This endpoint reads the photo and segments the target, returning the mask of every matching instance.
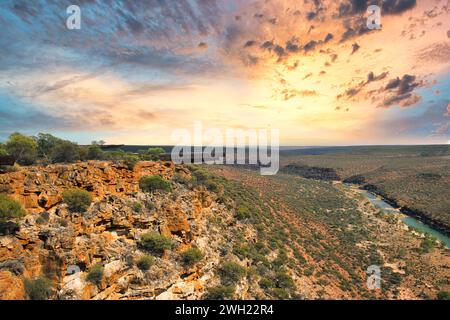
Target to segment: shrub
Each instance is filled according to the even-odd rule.
[[[271,294],[274,298],[282,300],[289,299],[289,293],[285,290],[281,288],[274,288],[270,290]]]
[[[19,218],[25,216],[26,212],[25,211],[20,203],[3,194],[0,194],[0,222],[5,221],[9,219]]]
[[[450,292],[448,291],[440,291],[437,295],[438,300],[450,300]]]
[[[150,232],[143,234],[141,237],[140,246],[145,250],[152,253],[161,255],[164,251],[164,250],[168,250],[172,248],[173,247],[173,243],[171,239],[158,233],[159,232]]]
[[[186,185],[190,182],[189,178],[188,178],[183,175],[179,173],[176,173],[172,178],[173,181],[177,183]]]
[[[43,276],[42,276],[33,280],[27,279],[24,281],[26,293],[29,299],[34,300],[48,300],[53,290],[53,284],[51,280]]]
[[[192,174],[195,184],[200,185],[204,185],[208,182],[209,178],[210,177],[208,173],[200,169],[198,169],[194,171],[193,170]]]
[[[250,218],[251,214],[251,212],[250,208],[246,205],[240,205],[237,210],[236,213],[236,217],[238,220],[242,220]]]
[[[422,240],[420,250],[423,253],[428,253],[432,251],[434,249],[436,240],[431,236],[427,234],[425,234],[425,236]]]
[[[100,284],[103,278],[104,270],[103,266],[102,266],[99,264],[93,266],[87,275],[86,280],[96,285]]]
[[[142,209],[143,207],[141,202],[135,202],[133,205],[133,211],[137,213],[141,213],[142,211]]]
[[[36,219],[36,223],[41,225],[43,224],[47,224],[49,222],[50,218],[50,216],[48,212],[43,212],[43,213],[39,215],[40,216]]]
[[[149,156],[150,154],[151,160],[152,160],[156,161],[160,159],[160,155],[165,153],[165,150],[159,147],[155,148],[149,148],[147,152],[148,154]]]
[[[187,266],[192,266],[194,265],[203,259],[204,255],[200,249],[196,248],[189,248],[188,250],[184,251],[181,255],[183,263]]]
[[[15,158],[18,163],[22,165],[31,165],[36,161],[37,157],[37,144],[35,140],[31,137],[25,136],[19,133],[14,133],[10,135],[9,140],[5,143],[5,148],[8,153]]]
[[[170,182],[166,181],[162,176],[158,175],[153,175],[151,176],[144,176],[140,179],[139,184],[140,188],[145,192],[152,192],[158,190],[166,191],[170,191],[172,188]]]
[[[150,269],[155,263],[155,259],[154,257],[149,255],[145,255],[140,258],[139,259],[136,263],[137,267],[142,270],[145,271]]]
[[[138,156],[127,154],[123,156],[123,159],[125,164],[129,170],[134,170],[134,169],[136,165],[139,161],[140,160]]]
[[[283,271],[279,271],[276,275],[276,285],[278,288],[291,289],[295,288],[295,286],[294,282],[290,276],[284,272]]]
[[[272,288],[275,287],[275,284],[271,279],[263,278],[259,281],[259,286],[264,289]]]
[[[246,274],[246,269],[240,265],[236,263],[232,262],[227,262],[222,265],[219,270],[219,274],[222,280],[222,282],[226,284],[235,283],[242,279]]]
[[[233,296],[235,292],[235,287],[232,285],[218,285],[220,286],[209,287],[206,295],[206,298],[212,300],[220,300],[231,299]]]
[[[74,188],[63,192],[63,200],[68,206],[69,211],[74,212],[78,212],[82,213],[87,211],[92,201],[92,196],[88,191],[78,188]]]

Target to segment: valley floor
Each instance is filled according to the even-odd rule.
[[[450,251],[438,243],[428,247],[428,242],[422,235],[408,229],[397,217],[384,214],[358,193],[342,185],[304,179],[294,175],[279,174],[275,176],[261,176],[256,172],[223,166],[208,169],[228,179],[239,181],[248,188],[254,188],[271,212],[277,228],[286,233],[285,247],[293,261],[289,268],[294,275],[298,289],[306,298],[347,299],[362,298],[423,299],[435,298],[438,293],[449,290],[450,276]],[[371,265],[381,266],[382,289],[373,291],[367,290],[366,281],[367,277],[366,270]]]

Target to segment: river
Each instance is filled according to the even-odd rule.
[[[407,216],[402,218],[401,217],[401,221],[409,227],[412,227],[420,232],[429,234],[441,242],[446,245],[447,248],[450,248],[450,238],[444,234],[436,230],[416,219],[412,217]],[[370,192],[363,190],[365,191],[359,189],[359,192],[369,200],[373,204],[384,212],[390,214],[401,214],[399,210],[395,208],[378,196]]]

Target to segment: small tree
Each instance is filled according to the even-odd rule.
[[[172,189],[170,182],[166,181],[162,176],[158,175],[154,175],[150,176],[144,176],[140,179],[139,184],[140,188],[145,192],[153,192],[157,190],[168,191]]]
[[[33,280],[27,279],[24,280],[25,288],[26,293],[29,299],[34,300],[45,300],[49,299],[53,290],[53,284],[51,280],[43,276],[42,276]]]
[[[188,250],[184,251],[181,255],[182,260],[185,265],[188,266],[192,266],[199,262],[203,259],[204,255],[201,250],[200,250],[197,248],[189,248]]]
[[[104,269],[102,265],[98,264],[97,264],[93,266],[89,272],[86,278],[86,280],[96,285],[99,285],[101,282],[103,278],[104,273]]]
[[[63,200],[68,206],[69,211],[74,212],[78,212],[82,213],[87,211],[92,201],[92,197],[90,193],[85,190],[77,188],[73,188],[75,189],[70,189],[63,192]]]
[[[68,162],[73,162],[77,160],[80,160],[80,149],[78,145],[72,142],[64,140],[60,140],[54,147],[51,152],[51,160],[53,163]]]
[[[10,135],[9,139],[6,143],[5,147],[7,152],[16,159],[17,162],[22,165],[31,165],[36,161],[37,157],[37,142],[31,137],[26,136],[19,133],[14,133]]]
[[[13,219],[22,217],[26,215],[26,211],[25,211],[20,203],[3,194],[0,194],[0,222],[3,222],[10,219]]]
[[[101,148],[96,144],[92,144],[94,145],[90,145],[87,150],[87,159],[92,160],[100,160],[104,158],[104,153]]]
[[[153,232],[149,232],[142,235],[141,238],[140,244],[141,248],[149,252],[160,255],[165,251],[163,250],[168,250],[172,248],[173,247],[173,243],[171,239],[165,236],[160,234],[157,232],[151,231]]]

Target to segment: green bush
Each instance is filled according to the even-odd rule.
[[[54,163],[68,162],[68,163],[76,161],[81,159],[80,154],[80,147],[76,144],[72,142],[64,140],[59,140],[57,144],[56,144],[51,151],[51,161]]]
[[[259,281],[259,286],[264,289],[267,289],[275,287],[275,283],[271,279],[263,278]]]
[[[250,218],[251,214],[251,212],[250,208],[246,205],[240,205],[236,211],[236,217],[238,220],[242,220]]]
[[[22,217],[26,215],[26,211],[25,211],[20,203],[3,194],[0,194],[0,222],[5,221],[11,219],[18,218]]]
[[[235,283],[241,280],[246,274],[246,269],[240,265],[236,263],[232,262],[227,262],[222,265],[219,270],[219,274],[221,278],[222,282],[226,284]]]
[[[428,253],[432,251],[434,249],[436,240],[435,238],[427,234],[425,234],[425,236],[422,240],[420,250],[423,253]]]
[[[125,164],[129,170],[134,170],[134,169],[136,165],[139,161],[140,160],[138,156],[130,154],[127,154],[123,156],[123,159]]]
[[[155,263],[155,259],[154,257],[149,255],[145,255],[140,258],[139,259],[136,263],[137,267],[142,270],[145,271],[150,269]]]
[[[167,191],[171,191],[172,188],[170,182],[166,181],[162,176],[158,175],[154,175],[150,176],[144,176],[140,179],[139,184],[140,187],[142,191],[147,192],[152,192],[158,190]]]
[[[181,255],[183,263],[187,266],[192,266],[194,265],[203,259],[204,255],[201,250],[200,250],[197,248],[189,248],[188,250],[184,251]]]
[[[69,211],[74,212],[78,212],[82,213],[87,211],[92,201],[92,196],[88,191],[77,188],[73,188],[75,189],[70,189],[63,192],[63,200],[68,206]]]
[[[188,183],[189,185],[190,179],[179,173],[176,173],[172,178],[173,181],[177,183],[187,185]]]
[[[437,298],[440,300],[450,300],[450,292],[448,291],[441,291],[437,294]]]
[[[25,286],[25,291],[29,299],[34,300],[45,300],[49,299],[53,290],[53,284],[51,280],[43,276],[42,276],[32,280],[26,278],[24,282]]]
[[[165,153],[165,150],[159,147],[155,148],[149,148],[147,152],[148,155],[150,155],[151,159],[155,161],[160,160],[160,155]]]
[[[232,285],[218,285],[220,286],[216,286],[208,288],[206,295],[206,298],[212,300],[220,300],[231,299],[234,295],[235,291],[235,287]]]
[[[278,271],[276,274],[276,279],[275,277],[276,282],[276,286],[279,288],[287,289],[291,289],[295,288],[295,285],[293,279],[286,273],[282,271]]]
[[[173,245],[173,243],[171,239],[158,233],[159,232],[150,232],[143,234],[141,237],[140,243],[139,243],[142,249],[148,251],[148,252],[160,255],[166,250],[172,249]]]
[[[275,298],[277,299],[284,300],[289,299],[289,293],[285,290],[281,288],[274,288],[270,290],[271,295]]]
[[[103,278],[104,272],[104,267],[99,264],[93,266],[87,275],[86,280],[96,285],[100,284]]]
[[[133,211],[137,213],[141,213],[142,212],[143,206],[141,202],[135,202],[133,205]]]
[[[90,160],[100,160],[104,158],[104,153],[100,147],[100,146],[96,144],[91,144],[87,149],[87,159]]]
[[[19,133],[14,133],[10,135],[9,140],[5,143],[5,148],[8,153],[15,158],[18,163],[22,165],[29,165],[33,164],[36,160],[38,155],[38,146],[36,141],[31,137],[25,136]]]

